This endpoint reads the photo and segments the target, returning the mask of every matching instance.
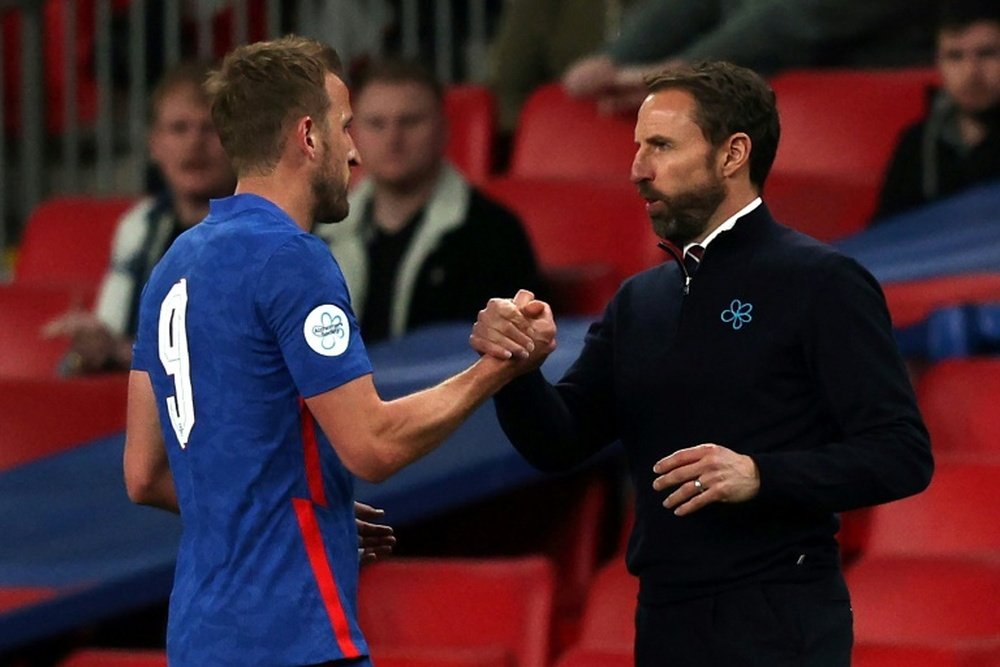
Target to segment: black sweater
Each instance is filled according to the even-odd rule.
[[[685,297],[683,269],[672,261],[635,276],[623,285],[599,322],[590,327],[581,356],[554,387],[536,371],[512,383],[495,398],[500,423],[517,449],[533,464],[548,471],[569,468],[618,438],[624,444],[637,494],[636,522],[627,553],[628,568],[641,579],[640,599],[652,603],[703,594],[755,580],[796,578],[838,567],[835,512],[888,501],[916,493],[928,485],[933,466],[927,433],[891,332],[891,324],[879,286],[867,271],[827,246],[774,222],[763,204],[711,243]],[[652,489],[654,463],[677,449],[711,441],[752,457],[760,470],[761,488],[754,500],[739,504],[714,504],[683,518],[660,505],[667,494]]]

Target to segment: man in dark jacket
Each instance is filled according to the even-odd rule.
[[[945,4],[938,33],[937,64],[943,86],[936,96],[928,116],[905,131],[901,137],[888,170],[880,197],[876,220],[949,196],[974,185],[1000,178],[1000,5],[988,0],[956,0]]]
[[[633,177],[670,261],[628,279],[586,337],[580,356],[555,386],[533,369],[495,396],[500,423],[517,449],[537,467],[553,470],[569,468],[616,439],[623,443],[636,493],[636,520],[627,551],[627,565],[640,581],[635,664],[845,667],[851,663],[852,615],[838,555],[836,513],[912,495],[927,487],[933,468],[928,436],[894,339],[884,299],[876,280],[861,266],[827,246],[775,222],[760,196],[777,148],[779,129],[774,93],[756,73],[727,63],[709,63],[689,69],[668,70],[648,80],[649,93],[638,113]],[[470,342],[477,351],[496,356],[530,354],[525,366],[540,365],[551,348],[552,310],[522,290],[514,300],[492,299],[477,320]]]
[[[429,72],[417,64],[400,60],[377,64],[352,90],[355,112],[352,130],[367,175],[350,194],[351,211],[345,221],[316,230],[329,244],[346,277],[366,343],[397,337],[421,325],[450,320],[471,321],[487,298],[498,293],[511,293],[521,285],[537,286],[540,279],[531,246],[518,217],[474,188],[444,157],[446,131],[442,88]]]

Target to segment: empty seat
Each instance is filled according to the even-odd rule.
[[[588,314],[600,311],[624,279],[670,257],[656,246],[659,239],[653,233],[645,208],[645,203],[629,182],[584,181],[514,178],[491,180],[486,186],[487,192],[516,212],[523,220],[542,268],[567,312]]]
[[[931,484],[924,492],[896,502],[876,507],[872,514],[866,557],[880,558],[889,557],[938,556],[1000,558],[1000,523],[997,519],[995,509],[1000,503],[1000,464],[958,463],[938,462]]]
[[[634,136],[635,114],[609,116],[600,114],[594,101],[570,98],[558,83],[542,85],[530,95],[522,108],[514,134],[509,174],[513,176],[539,178],[604,178],[627,183],[635,151]]]
[[[413,652],[459,649],[502,649],[513,667],[544,667],[548,664],[553,606],[554,575],[551,564],[543,556],[512,559],[399,559],[373,565],[362,570],[359,588],[359,620],[375,655],[384,652],[404,655]]]
[[[845,568],[851,565],[867,550],[870,537],[872,508],[861,508],[839,514],[841,525],[836,537],[839,544],[842,564]]]
[[[895,643],[944,648],[953,648],[973,642],[994,641],[1000,633],[1000,562],[979,562],[967,559],[895,558],[864,558],[845,573],[851,593],[856,641],[874,643]]]
[[[556,667],[634,667],[632,651],[621,653],[604,652],[578,648],[573,648],[560,657],[556,663]]]
[[[852,656],[852,667],[1000,667],[1000,648],[965,647],[959,648],[926,647],[892,644],[874,644],[861,642],[855,644]]]
[[[491,91],[484,86],[471,84],[449,86],[445,91],[444,106],[448,127],[446,155],[468,179],[477,183],[486,180],[492,172],[497,122],[496,101]]]
[[[0,470],[22,464],[124,429],[127,392],[127,374],[115,374],[73,379],[18,379],[0,378]]]
[[[918,400],[937,456],[956,457],[971,456],[981,460],[985,457],[993,461],[1000,461],[1000,414],[996,408],[1000,399],[1000,358],[978,358],[946,360],[935,365],[922,377],[917,390]]]
[[[401,651],[394,651],[390,649],[381,649],[373,652],[372,658],[377,667],[509,667],[510,663],[506,651],[499,647],[470,649],[462,648],[440,649],[409,649]]]
[[[966,303],[986,303],[1000,301],[1000,272],[995,273],[974,273],[944,276],[904,282],[892,282],[883,286],[894,325],[899,328],[920,322],[930,316],[932,312],[943,307]]]
[[[113,236],[121,216],[136,200],[124,197],[106,198],[65,196],[51,199],[37,206],[27,220],[14,272],[14,282],[53,285],[85,286],[94,289],[99,285],[108,267]]]
[[[60,663],[60,667],[168,667],[165,651],[130,649],[86,649],[77,651]]]
[[[814,70],[790,71],[776,76],[771,82],[776,95],[782,126],[781,139],[774,166],[775,173],[791,173],[821,177],[830,177],[879,187],[901,131],[926,113],[929,88],[937,77],[932,69],[908,69],[904,70]],[[820,208],[824,204],[818,200],[815,205]]]
[[[783,172],[777,170],[767,178],[764,192],[768,207],[779,222],[826,242],[832,241],[860,231],[866,226],[875,209],[878,190],[877,184],[873,182],[863,183],[821,175]]]
[[[601,568],[594,578],[589,590],[577,648],[591,652],[617,654],[632,654],[635,635],[635,615],[639,585],[637,579],[628,572],[622,559],[617,558]]]
[[[93,287],[76,289],[15,283],[0,286],[0,377],[21,377],[54,378],[60,361],[68,349],[69,340],[65,338],[43,338],[42,328],[53,319],[73,308],[90,308],[94,295]]]

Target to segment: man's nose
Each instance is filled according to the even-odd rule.
[[[646,162],[638,152],[632,162],[630,172],[630,181],[637,184],[641,182],[651,180],[651,176]]]

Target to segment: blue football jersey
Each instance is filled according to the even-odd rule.
[[[353,481],[302,400],[372,372],[341,272],[324,242],[300,229],[281,209],[259,196],[242,194],[213,202],[206,220],[179,236],[153,272],[143,292],[133,366],[150,374],[181,511],[183,529],[169,611],[167,650],[172,667],[215,665],[303,665],[367,655],[367,646],[355,618],[358,571],[357,535],[353,511]]]

